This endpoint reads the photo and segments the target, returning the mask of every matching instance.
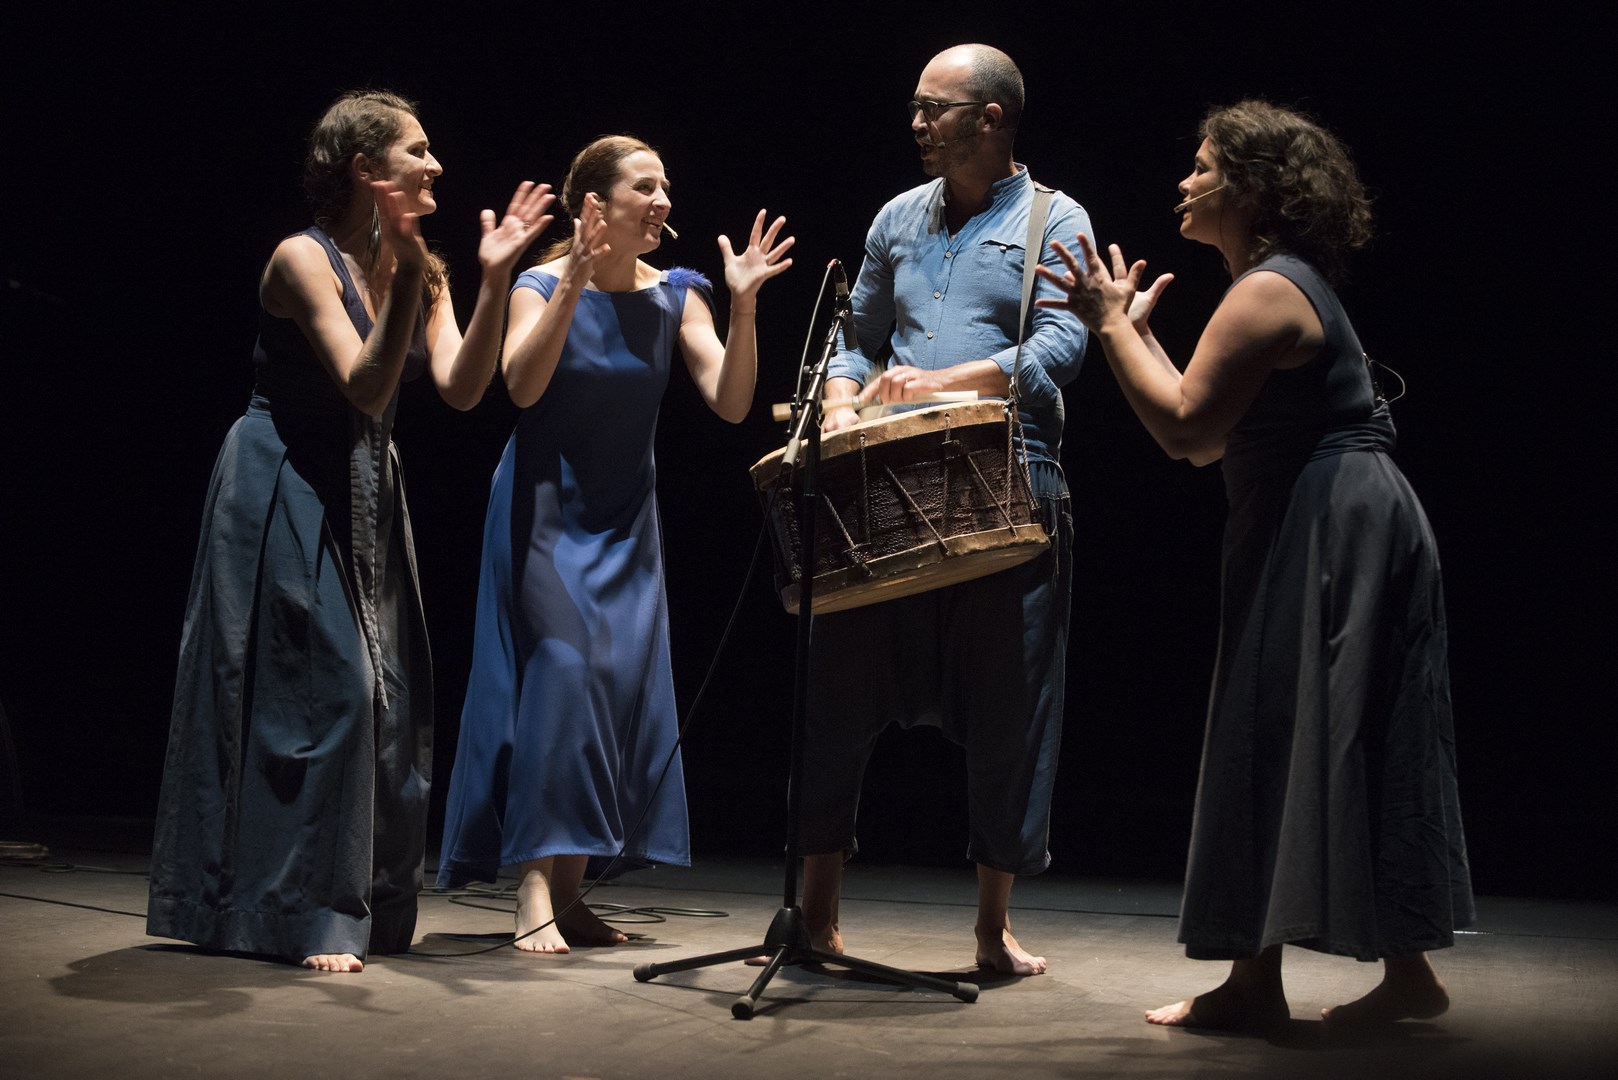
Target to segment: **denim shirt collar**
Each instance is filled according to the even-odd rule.
[[[1031,180],[1027,167],[1013,161],[1015,171],[1010,175],[994,182],[988,189],[986,206],[972,217],[969,222],[988,216],[1007,197],[1021,191]],[[928,211],[928,232],[946,231],[945,202],[946,181],[940,177],[936,182]]]

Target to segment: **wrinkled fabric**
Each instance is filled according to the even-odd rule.
[[[902,365],[934,370],[985,358],[995,361],[1010,380],[1015,367],[1027,460],[1059,464],[1065,413],[1061,389],[1079,374],[1089,333],[1073,312],[1031,305],[1019,363],[1017,348],[1027,236],[1036,188],[1027,168],[1017,164],[1015,173],[989,186],[986,205],[952,235],[945,223],[945,182],[938,178],[891,199],[879,212],[868,232],[863,260],[851,297],[858,348],[844,348],[833,358],[827,374],[868,384],[887,368]],[[1050,244],[1056,240],[1071,246],[1080,231],[1095,239],[1088,213],[1070,197],[1058,191],[1052,196],[1037,257],[1058,276],[1067,270]],[[1061,289],[1036,277],[1033,298],[1061,298]]]
[[[187,607],[150,876],[149,933],[223,950],[277,955],[296,962],[316,953],[403,952],[412,940],[422,871],[431,758],[432,679],[408,519],[391,432],[398,398],[379,419],[359,413],[342,397],[295,323],[262,313],[253,400],[226,438],[212,475]],[[340,255],[325,233],[311,228],[343,285],[342,302],[362,340],[372,325]],[[417,377],[426,367],[425,322],[418,323],[404,377]]]
[[[932,591],[814,617],[808,720],[801,777],[801,851],[805,854],[858,851],[855,820],[866,765],[879,735],[889,724],[937,726],[948,740],[964,748],[968,783],[968,860],[1013,874],[1035,874],[1049,868],[1050,808],[1061,745],[1071,587],[1072,522],[1070,500],[1057,466],[1037,461],[1030,469],[1036,504],[1052,540],[1049,548],[1033,560],[986,576]],[[845,677],[859,682],[852,691]]]
[[[677,730],[653,452],[656,424],[689,289],[711,305],[708,283],[692,271],[671,270],[652,288],[620,294],[587,290],[581,295],[556,372],[541,399],[523,412],[492,479],[478,596],[473,660],[446,812],[439,884],[494,879],[500,867],[554,855],[589,855],[594,875],[629,841],[624,863],[690,865],[687,813]],[[515,284],[549,298],[558,282],[545,271],[528,271]]]
[[[1334,293],[1311,266],[1291,256],[1272,256],[1251,270],[1281,273],[1306,293],[1321,320],[1326,342],[1320,354],[1300,368],[1274,371],[1227,442],[1224,469],[1230,510],[1224,540],[1221,629],[1179,931],[1190,957],[1209,959],[1249,958],[1271,944],[1288,943],[1366,960],[1445,947],[1475,917],[1457,791],[1443,596],[1437,547],[1420,503],[1389,456],[1395,433],[1357,339]]]

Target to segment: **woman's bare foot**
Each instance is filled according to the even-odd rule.
[[[554,920],[549,884],[544,874],[537,870],[529,870],[524,875],[517,890],[516,933],[515,946],[524,951],[543,953],[568,953],[568,943]]]
[[[575,902],[576,897],[561,905],[563,913],[558,920],[557,926],[566,939],[579,946],[611,946],[629,941],[627,935],[607,924],[584,904]]]
[[[1322,1010],[1322,1018],[1333,1028],[1341,1029],[1389,1024],[1406,1019],[1431,1019],[1446,1012],[1450,1004],[1449,994],[1423,953],[1386,958],[1383,981],[1361,998],[1346,1004]]]
[[[1250,1032],[1270,1030],[1286,1023],[1291,1018],[1281,979],[1282,946],[1272,944],[1255,957],[1235,960],[1226,981],[1212,991],[1145,1013],[1146,1021],[1155,1025]]]
[[[1190,999],[1146,1012],[1144,1017],[1148,1023],[1165,1026],[1201,1028],[1232,1031],[1262,1031],[1281,1025],[1291,1018],[1284,995],[1265,992],[1253,993],[1236,986],[1228,981],[1215,989]]]
[[[301,966],[316,970],[331,972],[356,973],[363,971],[363,962],[350,952],[339,954],[317,954],[306,957]]]
[[[1009,929],[1002,927],[978,927],[975,932],[977,940],[976,962],[979,967],[1014,976],[1029,976],[1045,973],[1048,965],[1044,957],[1031,955],[1019,945]]]

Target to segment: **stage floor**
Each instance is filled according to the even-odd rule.
[[[1258,1038],[1163,1029],[1144,1024],[1142,1010],[1212,987],[1223,966],[1186,960],[1175,942],[1176,885],[1045,876],[1019,882],[1014,917],[1018,938],[1051,961],[1048,975],[984,981],[972,969],[973,878],[970,871],[851,865],[842,908],[849,952],[885,964],[980,981],[976,1003],[864,980],[835,969],[786,968],[769,987],[753,1020],[734,1020],[729,1008],[757,971],[734,963],[636,982],[634,965],[741,947],[760,941],[782,899],[780,863],[703,859],[693,871],[647,871],[599,889],[591,900],[625,907],[725,912],[723,917],[668,913],[661,922],[623,922],[642,942],[538,957],[506,947],[480,956],[452,957],[510,936],[510,909],[498,898],[467,903],[424,896],[415,953],[373,959],[359,975],[321,974],[263,960],[214,954],[144,936],[145,857],[56,847],[51,861],[80,867],[63,873],[9,863],[0,868],[0,921],[8,941],[0,975],[0,1077],[434,1077],[505,1074],[538,1077],[857,1077],[916,1073],[932,1078],[1273,1076],[1453,1078],[1603,1076],[1618,1068],[1618,905],[1482,898],[1479,925],[1434,960],[1456,1003],[1449,1014],[1349,1046],[1328,1042],[1317,1019],[1320,1007],[1355,998],[1377,982],[1379,967],[1288,948],[1285,963],[1294,1022],[1277,1036]]]

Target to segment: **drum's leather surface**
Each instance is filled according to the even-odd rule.
[[[991,401],[938,405],[870,421],[823,436],[819,466],[813,611],[822,614],[934,589],[996,572],[1039,555],[1049,545],[1045,529],[1035,513],[1026,472],[1015,450],[1005,404]],[[799,605],[799,536],[795,471],[782,474],[783,449],[761,459],[751,470],[775,543],[777,581],[785,608],[795,613]]]

